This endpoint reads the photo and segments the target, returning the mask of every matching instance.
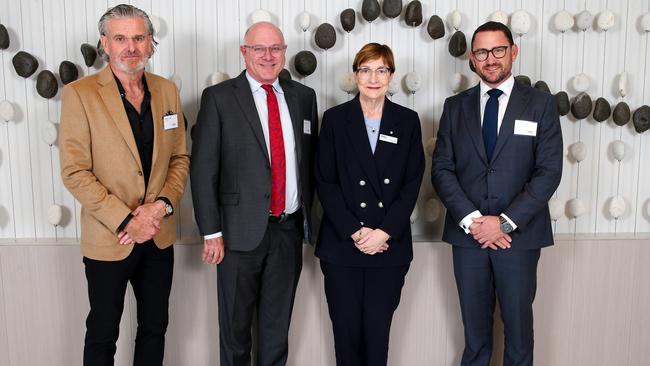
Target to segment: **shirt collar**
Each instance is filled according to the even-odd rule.
[[[496,88],[501,90],[504,94],[509,96],[511,94],[514,84],[515,80],[513,75],[511,74],[507,79],[498,86]],[[487,92],[493,88],[489,86],[482,80],[480,82],[480,92],[482,97],[486,97],[487,96]]]
[[[256,80],[250,75],[248,71],[247,70],[245,74],[249,83],[251,90],[253,94],[260,90],[262,86],[262,83],[261,83]],[[279,78],[276,78],[274,82],[271,84],[275,92],[278,93],[283,94],[283,90],[282,89],[279,82]]]
[[[121,97],[125,97],[125,91],[123,86],[117,76],[113,73],[114,80],[115,80]],[[149,93],[148,85],[147,84],[145,76],[143,72],[142,79],[143,83],[143,87],[145,95]]]

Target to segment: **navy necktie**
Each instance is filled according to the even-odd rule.
[[[498,98],[504,93],[499,89],[495,89],[488,90],[489,98],[486,104],[483,118],[482,131],[487,158],[488,161],[491,161],[495,145],[497,140],[499,103]]]

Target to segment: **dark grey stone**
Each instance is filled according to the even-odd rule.
[[[43,70],[38,74],[37,79],[36,87],[38,94],[44,98],[49,99],[53,97],[57,94],[58,88],[58,83],[54,75],[51,71],[47,70]]]
[[[555,97],[557,106],[558,113],[562,116],[566,116],[569,112],[571,107],[568,95],[565,91],[561,91],[554,95],[556,96]]]
[[[450,39],[448,49],[450,54],[455,57],[459,57],[465,54],[467,50],[467,44],[465,36],[462,31],[456,31]]]
[[[23,51],[19,51],[12,59],[12,63],[17,74],[21,77],[26,78],[32,75],[37,69],[39,65],[37,59],[29,53]]]
[[[315,33],[315,42],[320,48],[324,49],[328,49],[334,46],[336,39],[336,31],[332,25],[328,23],[322,23],[317,29]]]
[[[304,50],[297,53],[294,60],[294,65],[298,73],[304,76],[311,75],[315,70],[317,65],[317,61],[315,56],[311,51]]]
[[[541,90],[547,93],[551,94],[550,89],[547,83],[542,80],[540,80],[535,83],[534,88]]]
[[[596,100],[593,112],[593,118],[598,122],[602,122],[607,120],[610,116],[612,112],[611,105],[604,97],[600,97]]]
[[[516,82],[518,82],[521,84],[528,86],[532,86],[532,84],[531,80],[528,76],[524,75],[519,75],[514,77]]]
[[[429,20],[427,27],[427,31],[431,38],[435,40],[444,37],[445,33],[445,27],[444,23],[441,18],[437,15],[433,15]]]
[[[637,133],[642,133],[650,129],[650,108],[648,105],[644,105],[636,110],[633,115],[633,121],[634,127]]]
[[[341,12],[340,19],[341,25],[344,30],[349,33],[350,32],[354,29],[356,22],[356,13],[354,9],[348,8]]]
[[[405,23],[410,26],[416,27],[422,24],[423,20],[422,9],[422,3],[418,0],[412,0],[407,6],[405,12]]]
[[[402,0],[384,0],[382,6],[382,10],[385,16],[389,18],[394,18],[400,15],[402,8]]]
[[[292,80],[292,78],[290,72],[285,68],[283,68],[279,74],[279,78],[285,80]]]
[[[62,61],[59,67],[59,73],[61,80],[64,85],[69,83],[78,79],[79,73],[77,68],[75,64],[69,61]]]
[[[4,49],[3,50],[8,48],[10,44],[10,38],[8,32],[6,28],[3,24],[0,24],[0,49]]]
[[[95,47],[89,44],[85,43],[81,45],[81,52],[83,56],[84,60],[85,63],[87,67],[91,67],[94,64],[97,57],[97,52]]]
[[[612,114],[612,118],[615,124],[619,126],[624,126],[629,122],[631,117],[631,113],[630,108],[627,103],[623,102],[619,102],[615,107]]]
[[[591,97],[585,92],[580,92],[575,98],[571,107],[571,111],[576,119],[583,119],[589,116],[592,110],[593,105]]]
[[[362,16],[366,21],[371,22],[375,20],[380,14],[380,6],[377,0],[363,0],[362,7]]]

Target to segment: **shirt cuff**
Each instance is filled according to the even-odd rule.
[[[118,227],[117,231],[119,232],[124,231],[125,228],[133,217],[134,217],[130,212],[127,216]]]
[[[207,235],[204,236],[204,240],[214,239],[217,238],[222,237],[222,232],[218,232],[216,233],[215,233]]]
[[[459,226],[464,230],[466,234],[469,234],[470,232],[469,228],[473,222],[472,219],[475,218],[481,217],[482,215],[479,210],[476,210],[467,215],[460,221]]]
[[[500,216],[504,217],[508,223],[512,226],[513,230],[513,231],[517,229],[517,225],[504,213],[503,212]]]

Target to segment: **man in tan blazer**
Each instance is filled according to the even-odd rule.
[[[171,288],[173,265],[173,243],[176,237],[175,210],[183,193],[189,168],[189,157],[186,150],[185,128],[178,91],[172,82],[144,71],[144,66],[154,52],[153,27],[146,13],[130,5],[118,5],[108,10],[99,21],[101,44],[99,52],[110,65],[98,73],[69,84],[63,89],[60,135],[61,174],[64,184],[81,204],[81,247],[88,286],[90,309],[87,319],[84,352],[84,365],[112,365],[115,352],[127,283],[131,283],[137,302],[138,327],[133,365],[163,365],[164,338],[168,322],[168,301]]]

